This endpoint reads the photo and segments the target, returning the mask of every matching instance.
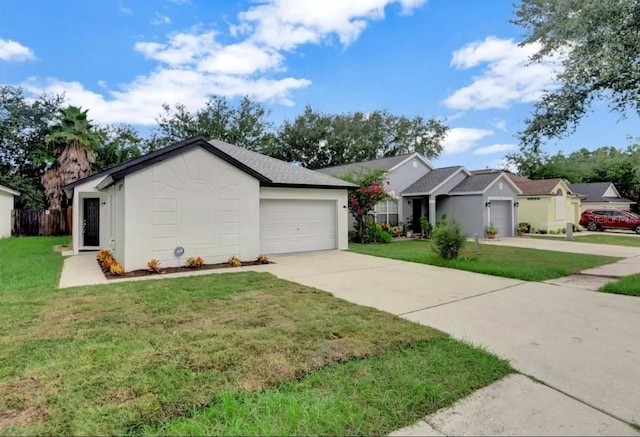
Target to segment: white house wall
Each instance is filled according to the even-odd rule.
[[[260,199],[279,199],[302,200],[328,200],[336,202],[337,220],[337,245],[339,250],[344,250],[348,249],[348,232],[349,212],[347,206],[348,189],[327,189],[305,188],[286,188],[262,187],[260,190]]]
[[[126,270],[145,268],[148,261],[154,258],[160,260],[163,267],[183,265],[188,256],[202,256],[207,263],[225,262],[232,254],[243,260],[252,260],[259,254],[259,181],[203,149],[198,148],[127,176],[125,180],[124,208],[125,218],[125,255],[122,261]],[[179,246],[184,247],[184,255],[178,259],[174,254],[174,249]]]
[[[0,238],[5,238],[11,236],[11,212],[14,208],[14,195],[0,190]]]

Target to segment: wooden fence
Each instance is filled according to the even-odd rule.
[[[57,210],[13,210],[11,215],[12,219],[12,236],[49,236],[70,235],[72,228],[72,208]]]

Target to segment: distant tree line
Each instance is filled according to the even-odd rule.
[[[45,94],[32,98],[25,95],[21,88],[0,85],[0,183],[23,193],[16,201],[16,207],[23,209],[58,209],[66,205],[62,187],[68,183],[192,136],[200,135],[221,140],[312,169],[408,153],[416,151],[429,158],[439,156],[447,128],[440,119],[399,116],[386,111],[360,112],[341,114],[325,114],[307,106],[302,114],[277,126],[270,120],[271,112],[261,104],[246,97],[236,104],[222,97],[212,97],[197,111],[191,112],[183,105],[163,105],[149,136],[144,138],[135,127],[127,125],[97,125],[90,120],[89,110],[67,105],[63,95]]]

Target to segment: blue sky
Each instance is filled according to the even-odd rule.
[[[211,95],[218,94],[234,99],[247,93],[270,108],[275,124],[299,114],[307,103],[325,112],[369,111],[385,108],[396,114],[445,117],[452,130],[445,142],[445,153],[434,162],[441,166],[462,164],[472,169],[497,165],[505,154],[516,149],[515,136],[543,89],[553,88],[553,64],[526,66],[526,60],[536,47],[518,48],[523,30],[507,23],[513,12],[512,0],[473,1],[469,0],[275,0],[242,1],[168,0],[37,1],[38,14],[24,13],[24,1],[4,0],[0,17],[0,83],[23,86],[28,92],[64,91],[70,102],[88,108],[91,117],[98,123],[130,123],[148,131],[163,104],[180,102],[195,110]],[[640,136],[640,128],[634,114],[622,122],[601,103],[572,136],[546,145],[549,151],[627,145],[627,136]]]

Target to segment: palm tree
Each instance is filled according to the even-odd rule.
[[[51,158],[55,160],[51,166],[43,175],[41,179],[49,205],[49,209],[60,209],[64,198],[63,187],[68,184],[91,174],[91,164],[93,160],[93,151],[100,147],[102,140],[102,134],[93,127],[92,123],[87,117],[88,110],[83,111],[80,107],[70,106],[61,110],[58,116],[58,122],[52,128],[51,133],[44,138],[49,150]]]

